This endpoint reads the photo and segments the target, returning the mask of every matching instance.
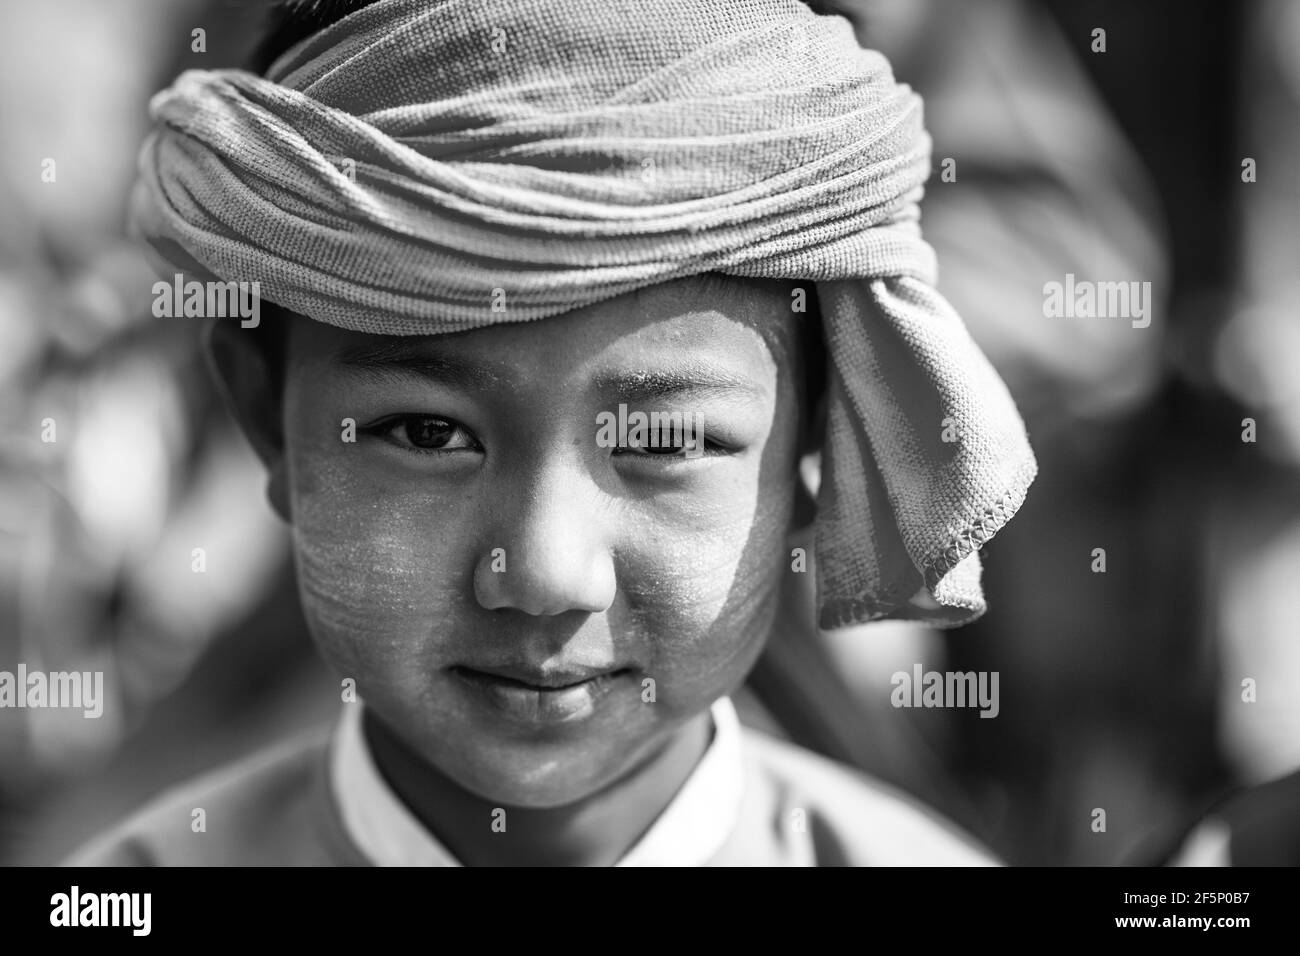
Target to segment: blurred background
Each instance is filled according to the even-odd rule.
[[[887,53],[899,78],[923,94],[936,157],[922,222],[941,264],[940,285],[1013,390],[1040,459],[1040,475],[1021,513],[982,554],[990,612],[973,626],[943,633],[895,623],[821,635],[809,629],[811,595],[790,589],[784,623],[739,702],[744,719],[890,780],[951,816],[1012,864],[1163,863],[1189,827],[1220,799],[1300,770],[1300,317],[1300,1],[828,0],[810,6],[849,17],[863,43]],[[152,318],[152,273],[123,227],[149,97],[183,69],[244,66],[265,25],[266,0],[0,0],[0,669],[104,671],[104,717],[86,720],[80,710],[0,709],[0,864],[51,864],[170,784],[335,717],[339,684],[315,658],[297,603],[286,532],[267,506],[260,466],[227,419],[204,369],[195,323]],[[928,669],[999,671],[1000,713],[892,708],[890,676],[917,663]],[[1092,281],[1150,281],[1155,303],[1149,328],[1114,319],[1044,317],[1043,285],[1069,275]],[[1293,788],[1273,814],[1298,826],[1300,799]],[[194,547],[206,551],[205,573],[191,570]],[[1106,572],[1094,572],[1095,548],[1106,549]]]

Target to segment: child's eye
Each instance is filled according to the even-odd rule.
[[[367,433],[379,436],[410,451],[421,452],[444,452],[466,450],[481,450],[481,446],[467,429],[455,421],[432,415],[411,414],[391,416],[363,429]]]
[[[672,460],[727,454],[728,449],[713,442],[705,440],[702,435],[697,435],[690,444],[682,438],[680,431],[675,435],[671,429],[666,429],[656,434],[649,435],[644,443],[620,445],[613,449],[613,455],[653,458]]]
[[[643,446],[631,445],[621,446],[613,450],[615,455],[632,455],[669,458],[676,457],[685,457],[686,444],[672,445],[651,443]]]

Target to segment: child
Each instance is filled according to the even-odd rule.
[[[929,156],[915,96],[893,82],[882,59],[856,47],[849,25],[793,2],[381,0],[289,15],[280,36],[307,33],[258,77],[240,70],[185,74],[152,104],[160,127],[142,155],[134,223],[172,271],[258,286],[271,302],[263,323],[211,319],[209,353],[234,413],[267,468],[272,506],[292,527],[301,601],[319,651],[361,700],[346,703],[331,740],[290,744],[172,792],[82,853],[77,862],[110,864],[749,865],[988,863],[982,851],[898,794],[819,757],[740,728],[730,701],[770,634],[781,577],[804,570],[785,540],[812,509],[797,466],[817,448],[824,461],[816,508],[818,594],[824,628],[892,616],[960,624],[983,611],[976,551],[1018,508],[1035,466],[1010,397],[931,284],[932,266],[914,220]],[[205,808],[206,833],[188,828],[194,807]]]

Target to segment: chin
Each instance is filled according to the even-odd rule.
[[[561,760],[549,760],[529,770],[519,764],[497,768],[477,768],[464,779],[458,781],[460,785],[495,805],[532,809],[553,809],[576,803],[600,791],[618,776],[617,771],[601,774],[590,768],[575,768],[574,763]]]

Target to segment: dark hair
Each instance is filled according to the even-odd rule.
[[[269,9],[262,35],[249,58],[246,69],[264,75],[274,61],[300,41],[332,25],[347,16],[372,4],[378,0],[277,0]]]
[[[377,0],[275,0],[268,10],[267,21],[261,32],[261,36],[247,62],[246,69],[264,75],[272,63],[298,42],[332,25],[347,16],[377,2]],[[804,0],[806,6],[819,15],[841,13],[842,0]]]

